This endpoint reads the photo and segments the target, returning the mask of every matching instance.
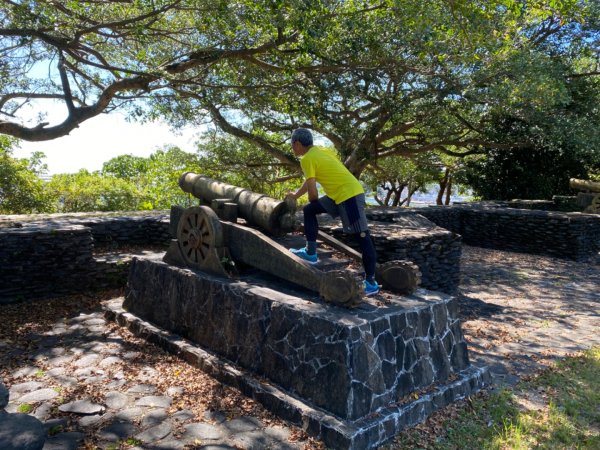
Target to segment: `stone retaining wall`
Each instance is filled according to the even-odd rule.
[[[13,227],[5,226],[0,228],[0,303],[9,303],[33,299],[40,299],[100,289],[123,287],[126,282],[129,263],[110,255],[94,256],[95,250],[128,245],[145,245],[166,244],[170,241],[168,215],[162,214],[153,216],[113,217],[48,218],[44,221],[11,221]]]
[[[6,303],[28,299],[62,295],[80,291],[82,286],[88,286],[95,265],[92,255],[93,244],[91,230],[80,225],[64,225],[48,224],[44,226],[31,226],[17,229],[5,228],[0,229],[0,285],[0,303]]]
[[[600,215],[505,208],[494,205],[482,205],[471,207],[460,205],[461,206],[419,208],[414,211],[424,216],[441,227],[462,235],[464,242],[469,245],[536,254],[544,254],[566,259],[580,261],[597,255],[600,250]]]
[[[71,217],[56,219],[50,219],[41,223],[68,224],[90,227],[96,248],[126,245],[150,245],[161,244],[168,245],[171,238],[169,228],[169,215],[162,213],[139,216],[125,216]],[[42,224],[39,222],[33,222],[24,226]]]

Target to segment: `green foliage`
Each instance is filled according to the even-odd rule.
[[[466,161],[464,176],[465,181],[482,200],[541,199],[551,199],[553,195],[572,195],[572,191],[569,187],[569,178],[587,178],[587,172],[585,162],[573,157],[572,153],[549,149],[522,148],[510,150],[491,150],[488,155]]]
[[[277,159],[267,154],[254,144],[222,133],[206,133],[198,145],[198,149],[200,156],[199,164],[203,168],[206,175],[237,186],[244,187],[256,192],[263,193],[275,198],[284,198],[286,193],[297,189],[302,183],[302,179],[288,166],[282,163]]]
[[[568,195],[573,193],[569,186],[569,177],[587,179],[600,171],[600,111],[597,106],[600,95],[600,83],[595,80],[576,79],[569,83],[567,93],[570,100],[553,110],[551,114],[539,112],[530,115],[527,120],[503,113],[495,116],[490,120],[491,134],[499,141],[519,143],[510,149],[498,149],[488,148],[485,155],[470,159],[465,164],[464,179],[482,199],[492,199],[501,200],[517,198],[528,199],[549,199],[554,195]]]
[[[52,212],[52,198],[44,191],[44,183],[40,176],[44,174],[46,167],[42,164],[43,154],[39,153],[34,154],[30,159],[18,159],[12,157],[12,148],[17,144],[14,139],[0,135],[0,214],[24,214],[46,212]]]
[[[600,2],[583,0],[539,1],[494,0],[481,2],[435,0],[424,2],[390,1],[300,1],[245,0],[61,2],[43,0],[32,2],[8,2],[0,21],[0,47],[3,55],[0,72],[0,132],[29,139],[52,139],[105,110],[126,106],[135,118],[168,118],[174,125],[215,123],[222,131],[260,147],[261,157],[243,143],[208,142],[203,164],[224,163],[212,171],[232,182],[278,196],[289,187],[273,181],[287,179],[300,169],[284,139],[294,127],[306,126],[329,139],[353,174],[386,172],[391,186],[405,182],[404,163],[390,162],[401,174],[383,170],[385,158],[414,158],[434,152],[455,156],[520,148],[578,154],[573,159],[598,159],[599,140],[598,37],[600,33]],[[131,181],[143,199],[137,208],[163,208],[180,199],[173,173],[154,168],[153,162],[126,155],[107,164],[102,173]],[[11,121],[26,102],[48,98],[64,100],[71,113],[60,127],[47,127],[42,116],[28,128]],[[500,118],[512,119],[522,129],[505,132]],[[540,167],[529,164],[529,178],[541,178]],[[451,173],[439,184],[444,190],[452,187]],[[177,160],[175,155],[165,156],[165,165]],[[429,171],[426,162],[417,172]],[[583,147],[594,150],[584,157]]]
[[[140,176],[148,171],[148,159],[128,154],[124,154],[113,158],[107,162],[104,163],[101,172],[103,176],[112,176],[118,178],[130,180],[138,179]]]
[[[17,411],[18,413],[27,414],[33,411],[34,408],[33,405],[26,403],[22,403],[24,404],[20,404],[17,408]]]
[[[140,205],[140,192],[134,184],[129,181],[110,176],[103,176],[98,173],[91,173],[83,169],[75,174],[67,174],[55,175],[48,184],[47,188],[58,200],[58,212],[65,212],[104,211],[137,210]]]
[[[102,171],[91,173],[83,169],[76,174],[68,174],[54,175],[47,188],[58,200],[58,211],[63,212],[142,210],[169,209],[172,204],[188,205],[195,202],[179,188],[178,179],[186,171],[201,171],[197,155],[187,153],[175,147],[157,150],[147,158],[123,155],[114,158],[104,163]]]
[[[151,209],[169,209],[172,205],[177,204],[183,206],[189,206],[198,202],[188,194],[184,193],[179,186],[179,179],[182,174],[186,172],[202,172],[202,166],[198,155],[185,152],[176,147],[167,147],[167,148],[155,151],[147,160],[147,169],[145,173],[141,174],[139,181],[144,192],[145,197],[151,206]]]
[[[396,156],[384,159],[377,164],[372,164],[364,174],[363,180],[373,193],[374,198],[379,205],[391,207],[409,205],[413,194],[418,191],[425,192],[427,186],[438,179],[441,168],[439,158],[434,154],[429,155],[423,154],[413,159],[409,159]]]
[[[533,126],[553,117],[567,105],[577,101],[573,86],[587,72],[594,71],[593,57],[598,31],[595,6],[575,0],[563,2],[521,2],[501,0],[484,3],[457,1],[405,2],[341,2],[312,4],[298,18],[310,32],[299,36],[286,51],[267,55],[254,65],[246,66],[246,61],[227,60],[209,81],[196,86],[178,85],[175,101],[159,99],[154,106],[175,123],[204,121],[206,116],[197,112],[206,110],[221,129],[238,137],[254,141],[264,151],[293,168],[289,150],[279,137],[298,126],[307,126],[329,139],[336,148],[349,169],[358,177],[371,164],[381,165],[382,159],[397,156],[413,158],[416,154],[436,151],[458,156],[488,148],[507,148],[507,139],[497,134],[493,118],[501,114],[511,115]],[[557,134],[573,126],[573,120],[555,121]],[[589,118],[586,129],[600,126],[596,116]],[[290,14],[289,26],[294,26],[296,18]],[[600,96],[590,91],[596,104]],[[295,11],[292,3],[284,11]],[[583,119],[577,124],[587,125]]]

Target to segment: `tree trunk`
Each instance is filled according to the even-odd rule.
[[[453,180],[451,174],[448,178],[448,182],[446,188],[446,194],[445,205],[449,205],[450,201],[451,194],[452,188],[452,182]]]
[[[444,193],[448,183],[449,175],[449,169],[447,168],[446,167],[443,179],[439,182],[440,189],[438,193],[436,201],[436,205],[443,205],[443,201]]]

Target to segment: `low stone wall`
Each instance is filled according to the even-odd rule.
[[[40,299],[100,289],[123,287],[126,282],[129,265],[128,259],[111,255],[94,255],[98,249],[125,246],[166,244],[170,240],[168,215],[163,214],[154,216],[112,217],[50,217],[43,221],[24,221],[20,220],[4,221],[0,233],[0,303],[9,303],[33,299]]]
[[[600,215],[505,208],[496,206],[482,205],[471,207],[460,205],[461,206],[420,208],[416,211],[438,225],[462,236],[465,244],[476,246],[536,254],[543,254],[580,261],[597,255],[600,250]]]
[[[64,225],[48,224],[44,226],[30,226],[23,228],[0,228],[0,286],[0,303],[8,303],[33,298],[42,298],[72,293],[81,291],[81,286],[88,286],[95,265],[92,255],[93,243],[91,229],[78,225]]]
[[[169,221],[169,214],[157,214],[126,216],[73,217],[60,218],[56,219],[52,218],[42,223],[49,223],[79,225],[91,228],[95,248],[126,245],[150,245],[161,244],[168,245],[170,240]],[[38,224],[38,221],[31,224]]]

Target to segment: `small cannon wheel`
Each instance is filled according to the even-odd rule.
[[[362,288],[359,282],[354,275],[346,271],[338,270],[325,272],[321,280],[319,292],[325,301],[336,305],[351,308],[358,306],[362,303]]]
[[[404,295],[411,294],[417,289],[421,281],[421,273],[417,265],[409,261],[403,260],[395,260],[384,263],[377,267],[376,276],[378,282],[382,284],[382,288],[398,294]]]
[[[222,226],[215,212],[205,206],[187,208],[180,218],[177,232],[177,236],[184,260],[190,266],[202,267],[209,256],[214,250],[223,246],[223,235]]]

